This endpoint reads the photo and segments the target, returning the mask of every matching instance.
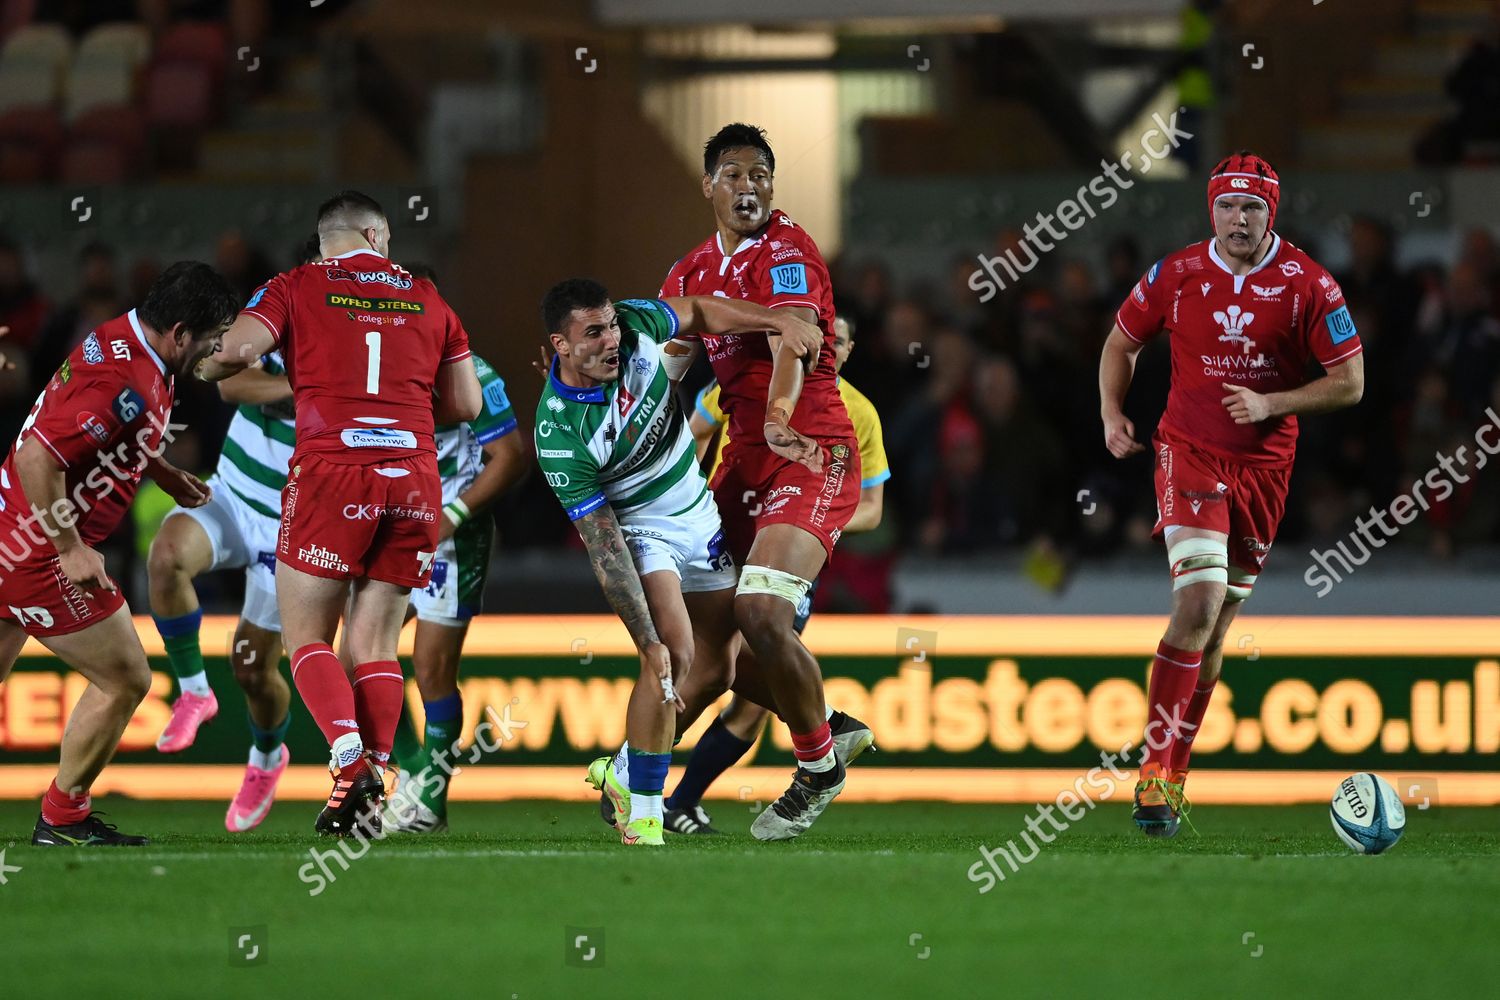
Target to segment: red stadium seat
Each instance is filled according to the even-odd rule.
[[[131,168],[128,151],[115,142],[107,139],[87,138],[70,142],[61,159],[60,178],[63,182],[79,184],[100,185],[119,183],[129,176]]]
[[[51,174],[64,139],[63,128],[53,108],[33,106],[13,109],[0,114],[0,180],[12,183],[26,183],[45,179]]]
[[[143,114],[136,107],[122,106],[100,107],[87,112],[71,124],[68,133],[69,153],[76,147],[94,145],[107,145],[117,150],[123,161],[124,172],[128,177],[137,174],[143,162],[146,146],[147,132]],[[63,172],[68,173],[66,163]]]
[[[36,0],[4,0],[0,5],[0,40],[6,38],[15,30],[31,21],[35,14]]]
[[[211,71],[216,82],[223,80],[229,61],[229,41],[227,29],[222,23],[188,22],[174,25],[165,31],[157,41],[152,60],[163,63],[174,62],[198,63]]]
[[[217,100],[217,91],[212,70],[199,61],[168,61],[154,64],[151,68],[146,88],[145,105],[146,120],[151,127],[169,127],[195,129],[205,126],[213,119]]]

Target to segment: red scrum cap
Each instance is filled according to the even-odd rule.
[[[1208,184],[1208,201],[1212,221],[1212,209],[1215,199],[1223,195],[1236,195],[1256,198],[1266,204],[1268,215],[1267,229],[1274,227],[1280,193],[1278,175],[1267,161],[1249,151],[1241,151],[1225,158],[1214,168]]]

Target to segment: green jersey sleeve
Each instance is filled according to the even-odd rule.
[[[547,482],[571,520],[576,520],[602,507],[607,500],[599,480],[599,468],[579,436],[545,407],[550,395],[545,393],[538,407],[535,436],[538,460]]]
[[[503,380],[491,366],[477,355],[473,355],[476,371],[483,392],[483,405],[479,416],[468,424],[482,446],[517,430],[518,422],[511,403],[508,398]]]
[[[623,330],[627,328],[660,344],[671,340],[678,332],[679,322],[675,311],[664,302],[654,299],[629,299],[614,302],[615,310]]]

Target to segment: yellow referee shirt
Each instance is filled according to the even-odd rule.
[[[879,416],[872,403],[846,380],[839,378],[837,385],[855,431],[860,452],[862,475],[861,488],[869,488],[886,481],[891,475],[883,443],[883,436]],[[728,440],[727,419],[719,405],[720,387],[714,380],[697,396],[696,407],[698,414],[721,429],[718,446],[709,473],[710,481],[720,465],[725,444]]]

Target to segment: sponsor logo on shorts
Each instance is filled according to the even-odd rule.
[[[83,358],[89,365],[103,363],[104,357],[96,333],[90,332],[83,342]]]
[[[343,573],[349,573],[349,567],[337,554],[313,542],[312,545],[300,549],[298,555],[299,559],[311,566]]]
[[[369,447],[415,449],[417,445],[415,435],[409,431],[375,428],[345,428],[340,435],[341,440],[348,448],[371,448]]]
[[[426,506],[419,507],[406,505],[399,505],[388,507],[382,504],[346,504],[343,509],[343,516],[349,520],[380,520],[388,516],[393,518],[416,520],[431,523],[436,521],[436,513],[433,508]]]
[[[290,539],[290,526],[295,516],[299,492],[297,478],[300,474],[300,463],[294,467],[283,495],[283,514],[279,532],[277,553],[284,558],[289,553]]]
[[[424,591],[427,596],[436,598],[441,596],[447,582],[449,562],[445,560],[434,560],[432,564],[430,581]]]
[[[831,461],[825,470],[823,485],[813,503],[808,522],[815,527],[821,527],[834,499],[842,490],[847,470],[846,461],[850,453],[848,446],[837,444],[830,448]]]

